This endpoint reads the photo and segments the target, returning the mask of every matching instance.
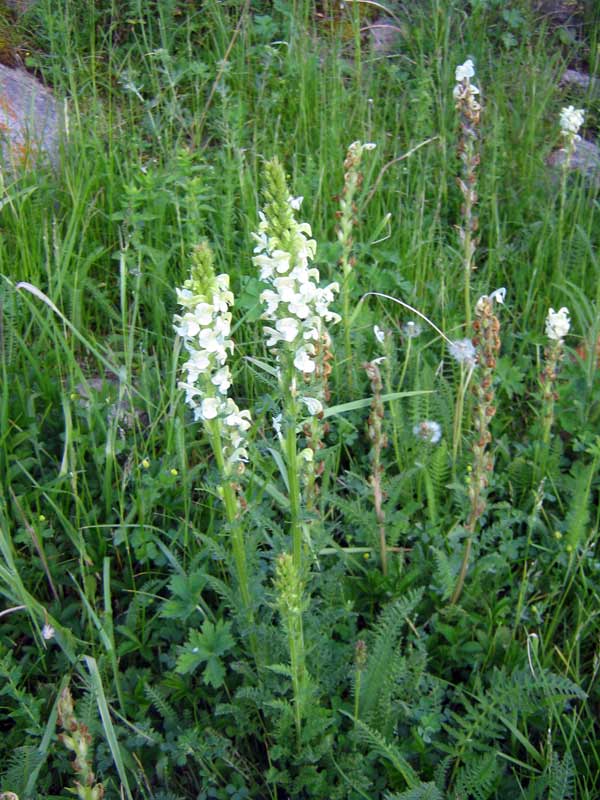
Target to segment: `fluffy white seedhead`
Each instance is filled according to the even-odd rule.
[[[477,358],[476,349],[471,340],[471,339],[467,338],[451,342],[448,346],[449,353],[457,362],[471,368],[475,366]]]
[[[425,420],[413,426],[413,434],[420,439],[431,444],[435,444],[440,441],[442,433],[441,426],[437,421]]]

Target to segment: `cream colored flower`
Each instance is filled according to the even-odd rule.
[[[569,309],[563,306],[559,311],[555,311],[550,307],[546,320],[545,331],[548,338],[554,341],[563,342],[564,338],[568,333],[570,329]]]

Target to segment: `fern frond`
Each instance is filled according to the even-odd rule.
[[[459,770],[455,787],[455,794],[457,798],[468,797],[474,800],[489,800],[495,789],[499,773],[496,752],[487,752],[482,756],[470,762]]]
[[[30,775],[41,767],[46,758],[45,754],[40,752],[37,747],[26,745],[14,749],[9,757],[8,765],[0,780],[0,789],[4,792],[12,792],[19,796],[23,795],[27,783]]]
[[[448,555],[443,551],[432,546],[429,551],[434,555],[435,567],[434,577],[437,587],[442,591],[442,599],[446,600],[450,598],[454,590],[456,583],[456,574],[451,565]]]
[[[410,591],[406,596],[387,606],[381,614],[373,630],[374,637],[369,649],[369,655],[361,683],[360,706],[361,716],[371,719],[383,695],[389,692],[392,683],[401,671],[400,662],[402,655],[398,647],[408,616],[413,613],[422,596],[422,591]]]
[[[574,797],[574,787],[575,771],[573,761],[569,752],[567,752],[562,760],[554,752],[549,768],[549,800],[569,800]]]
[[[144,694],[161,716],[166,723],[171,724],[175,724],[179,716],[167,700],[160,689],[145,683],[144,690]]]
[[[399,794],[392,794],[386,793],[385,800],[444,800],[444,796],[434,782],[422,783],[415,787]]]
[[[383,758],[387,759],[394,768],[403,778],[409,787],[413,789],[418,786],[420,782],[416,773],[395,745],[391,743],[380,733],[370,727],[359,719],[354,720],[359,740],[368,746]]]

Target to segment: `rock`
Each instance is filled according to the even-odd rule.
[[[3,5],[18,13],[22,14],[26,12],[29,8],[33,6],[36,0],[3,0]]]
[[[398,40],[401,36],[405,35],[405,31],[391,20],[384,17],[379,17],[367,26],[372,48],[375,53],[386,54],[393,52],[397,48]]]
[[[600,90],[600,82],[595,78],[590,77],[588,74],[572,69],[567,69],[562,76],[560,82],[563,85],[575,86],[585,91],[590,91],[597,95]]]
[[[569,170],[581,172],[594,186],[600,188],[600,148],[593,142],[584,139],[580,139],[575,144],[575,149],[569,163]],[[567,154],[565,149],[559,148],[551,153],[548,159],[548,163],[551,167],[562,168],[566,161]]]
[[[59,143],[61,124],[56,101],[49,89],[22,68],[11,68],[0,64],[0,148],[3,166],[11,171],[27,169],[45,160],[56,166],[58,159]]]

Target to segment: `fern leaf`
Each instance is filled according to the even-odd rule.
[[[23,795],[30,774],[38,770],[42,765],[45,760],[46,756],[33,746],[27,745],[15,748],[9,758],[8,765],[0,780],[0,787],[2,792],[12,792],[19,796]]]
[[[392,678],[397,676],[398,671],[397,666],[401,656],[398,645],[408,617],[414,610],[422,596],[422,591],[410,591],[406,596],[387,606],[381,614],[373,630],[374,636],[361,685],[360,705],[361,715],[368,718],[374,713],[382,694],[389,688]]]
[[[161,690],[150,685],[146,684],[144,687],[144,694],[159,713],[165,722],[169,724],[174,724],[178,719],[178,715],[164,696]]]
[[[395,745],[386,740],[384,736],[377,731],[371,728],[365,723],[358,719],[354,720],[359,739],[364,743],[369,746],[381,756],[389,761],[399,774],[403,777],[409,788],[413,789],[418,786],[420,782],[416,773]]]
[[[391,794],[387,793],[385,796],[385,800],[444,800],[443,794],[433,781],[426,783],[421,783],[414,788],[398,794]]]

